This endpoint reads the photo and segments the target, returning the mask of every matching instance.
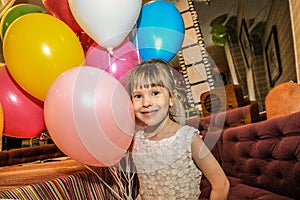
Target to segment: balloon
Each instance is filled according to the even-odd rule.
[[[44,113],[46,125],[51,137],[57,146],[67,155],[80,162],[88,165],[101,166],[110,166],[118,163],[124,155],[131,143],[134,132],[134,114],[130,98],[127,92],[120,82],[103,70],[89,66],[81,66],[66,71],[59,76],[50,87],[45,100]]]
[[[26,90],[31,95],[43,101],[50,86],[57,76],[66,70],[80,65],[84,63],[84,53],[80,42],[73,31],[64,23],[60,20],[48,14],[36,13],[31,13],[20,17],[19,19],[12,23],[6,34],[3,44],[3,54],[9,71],[18,84]]]
[[[139,15],[142,4],[142,0],[115,0],[111,1],[103,0],[69,0],[69,5],[72,13],[74,17],[83,30],[96,42],[100,45],[111,50],[121,44],[122,42],[127,36],[133,27]]]
[[[3,110],[0,102],[0,137],[2,138],[3,133],[4,121]]]
[[[84,51],[85,52],[87,51],[90,46],[94,43],[94,40],[92,39],[84,32],[75,19],[72,14],[69,5],[68,0],[59,0],[61,1],[53,0],[43,0],[43,3],[48,12],[49,13],[53,16],[63,21],[64,22],[74,31],[78,38],[81,44]]]
[[[177,9],[173,2],[157,1],[151,1],[151,2],[144,4],[137,24],[137,31],[134,43],[137,47],[141,56],[144,61],[148,60],[152,58],[159,58],[164,60],[168,62],[175,56],[181,47],[184,37],[184,23],[182,17],[180,13]],[[164,14],[162,18],[162,13]]]
[[[76,21],[71,12],[68,2],[68,0],[58,0],[60,1],[54,0],[43,0],[43,3],[48,13],[57,18],[61,20],[67,24],[75,33],[80,32],[82,32],[82,30],[78,23]]]
[[[120,80],[120,79],[125,77],[125,76],[133,67],[139,63],[139,56],[135,47],[130,41],[126,41],[116,48],[115,48],[113,56],[108,53],[104,48],[100,46],[96,43],[94,45],[90,47],[86,54],[86,57],[85,64],[89,66],[93,66],[106,71],[117,79]]]
[[[15,0],[2,0],[0,4],[0,17],[2,17],[5,12],[14,4]]]
[[[3,16],[1,20],[0,26],[1,30],[1,38],[3,41],[4,37],[4,36],[9,26],[19,17],[29,13],[46,13],[46,10],[43,8],[39,6],[31,4],[19,4],[10,8]]]
[[[42,131],[46,129],[46,126],[44,121],[43,108],[42,102],[39,101],[31,96],[23,90],[19,86],[13,79],[10,75],[6,67],[7,66],[0,66],[0,101],[2,106],[3,112],[4,124],[3,135],[19,138],[28,138],[37,137]]]
[[[88,36],[84,31],[81,32],[77,32],[76,34],[78,38],[85,53],[86,53],[91,46],[96,42]]]

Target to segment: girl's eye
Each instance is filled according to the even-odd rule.
[[[133,97],[134,99],[138,99],[142,97],[142,95],[138,94],[137,94],[133,95]]]
[[[153,91],[152,94],[154,96],[156,96],[161,92],[157,91]]]

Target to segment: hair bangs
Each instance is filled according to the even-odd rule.
[[[137,70],[134,75],[136,78],[132,83],[130,86],[131,90],[144,88],[159,87],[165,87],[164,81],[168,78],[156,68],[154,68],[151,65],[152,69],[150,70]]]

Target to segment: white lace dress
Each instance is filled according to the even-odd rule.
[[[157,141],[150,140],[144,137],[143,131],[136,132],[133,148],[133,159],[138,175],[140,185],[139,198],[147,200],[150,199],[160,200],[173,199],[182,199],[195,200],[199,198],[200,192],[199,186],[201,179],[202,173],[193,161],[192,159],[191,144],[194,135],[198,133],[198,130],[189,126],[183,126],[173,136]]]

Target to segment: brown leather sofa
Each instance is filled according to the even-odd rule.
[[[300,199],[300,192],[299,188],[300,184],[300,112],[296,112],[288,115],[239,126],[222,129],[218,129],[206,132],[206,137],[210,138],[210,141],[217,140],[216,144],[211,146],[212,152],[217,158],[225,172],[231,184],[229,195],[229,199],[235,200],[238,199],[264,199],[277,200]],[[210,186],[205,176],[201,182],[201,199],[209,199]]]

